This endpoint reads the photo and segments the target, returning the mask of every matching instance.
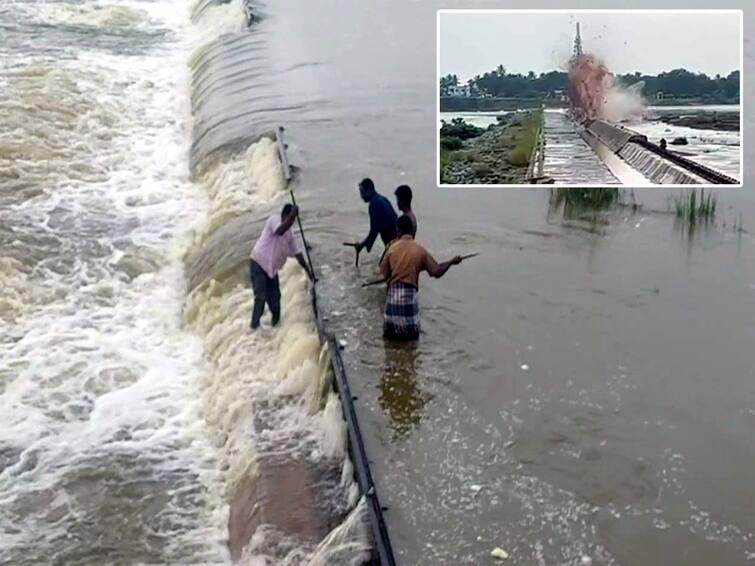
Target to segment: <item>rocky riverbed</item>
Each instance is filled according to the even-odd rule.
[[[658,118],[659,120],[672,125],[700,129],[726,131],[739,131],[740,127],[740,113],[737,111],[676,111],[658,111]]]

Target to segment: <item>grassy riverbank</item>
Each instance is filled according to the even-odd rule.
[[[542,119],[542,112],[538,110],[518,113],[499,117],[497,122],[486,129],[476,128],[456,118],[452,123],[444,123],[441,129],[440,150],[440,175],[441,183],[448,184],[524,184],[531,154],[536,142]]]

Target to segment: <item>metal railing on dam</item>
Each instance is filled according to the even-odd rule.
[[[609,185],[618,183],[643,185],[738,184],[738,180],[677,153],[663,148],[649,141],[647,136],[624,126],[601,120],[592,120],[580,125],[574,122],[565,112],[545,111],[544,125],[541,137],[542,144],[538,151],[538,158],[544,160],[542,174],[544,178],[563,184]]]
[[[292,179],[284,142],[276,132],[278,123],[295,124],[299,110],[290,101],[283,87],[276,83],[278,76],[270,64],[264,34],[255,34],[253,25],[251,31],[235,29],[231,33],[221,32],[196,49],[190,61],[192,126],[191,167],[194,176],[201,179],[219,163],[234,160],[263,138],[278,139],[278,155],[286,182]],[[362,498],[371,535],[371,551],[367,563],[393,566],[396,562],[383,512],[371,471],[338,341],[324,326],[324,317],[320,310],[316,286],[312,284],[307,302],[312,311],[312,321],[323,349],[323,365],[327,364],[329,376],[324,381],[338,396],[346,431],[348,457],[353,467],[353,476]],[[210,279],[226,279],[228,273],[239,271],[239,266],[248,260],[249,241],[254,235],[249,224],[258,218],[251,219],[249,212],[259,215],[280,198],[281,192],[264,196],[252,211],[240,203],[217,215],[212,234],[208,235],[200,253],[191,258],[188,286],[194,290]],[[215,0],[200,0],[194,7],[192,19],[198,25],[211,16],[211,8],[228,3]],[[235,192],[229,203],[248,196],[243,192]],[[254,526],[242,525],[245,537],[251,539],[249,531]],[[263,174],[271,174],[272,168],[267,168]],[[240,11],[242,22],[246,15]],[[282,490],[279,496],[287,497]],[[307,237],[302,226],[302,236]]]
[[[583,137],[593,138],[616,154],[654,183],[663,184],[738,184],[737,180],[706,166],[663,148],[649,141],[646,136],[623,126],[600,120],[593,120],[586,123],[582,133]]]
[[[326,330],[319,308],[316,286],[311,285],[311,302],[316,326],[321,343],[326,344],[330,355],[331,368],[334,377],[333,385],[340,398],[349,438],[349,454],[355,466],[355,477],[362,493],[367,501],[369,518],[374,544],[371,563],[386,566],[392,566],[396,563],[388,531],[383,515],[383,510],[378,497],[377,489],[373,480],[365,447],[345,368],[336,336]],[[282,127],[275,132],[285,178],[290,182],[292,175],[286,152],[286,146],[282,138]],[[303,227],[301,227],[302,238],[306,241]]]

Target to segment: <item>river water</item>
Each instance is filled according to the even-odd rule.
[[[745,166],[745,190],[719,190],[716,222],[689,228],[668,212],[669,193],[659,189],[626,191],[621,200],[642,205],[578,215],[554,203],[548,190],[440,190],[435,187],[435,16],[434,2],[347,3],[291,1],[266,5],[254,36],[255,85],[212,110],[228,118],[214,130],[218,140],[238,126],[252,140],[274,125],[283,124],[299,176],[295,186],[317,271],[323,311],[345,342],[344,355],[389,529],[401,564],[480,564],[496,545],[508,550],[511,564],[621,564],[748,564],[755,553],[755,514],[750,467],[755,460],[752,309],[755,305],[754,198],[746,186],[753,170]],[[280,330],[246,333],[251,296],[244,282],[246,256],[266,214],[285,200],[271,145],[261,142],[190,177],[190,56],[208,37],[244,33],[236,10],[190,24],[187,4],[167,1],[123,3],[5,2],[0,10],[4,34],[1,105],[4,136],[0,138],[1,260],[0,400],[4,425],[0,434],[0,563],[87,563],[103,558],[122,563],[228,563],[227,524],[234,491],[251,468],[279,455],[315,470],[300,502],[322,501],[333,529],[354,504],[353,486],[338,476],[349,470],[333,396],[317,400],[323,410],[306,410],[317,361],[303,277],[292,265],[283,274],[284,316]],[[414,188],[420,240],[439,258],[476,250],[481,254],[439,280],[422,279],[420,299],[425,332],[417,347],[397,348],[380,339],[382,291],[359,285],[375,275],[376,253],[363,257],[359,270],[342,242],[364,236],[368,219],[355,184],[368,174],[385,194],[404,181]],[[265,531],[244,558],[250,563],[342,563],[323,549],[360,547],[286,537]],[[754,56],[747,43],[745,76]]]
[[[658,143],[665,138],[669,143],[676,138],[687,138],[688,144],[680,146],[671,146],[673,152],[675,150],[694,161],[710,167],[735,179],[741,179],[741,132],[736,132],[675,126],[658,121],[648,121],[630,125],[629,128],[646,135],[651,142]]]
[[[578,129],[561,109],[545,110],[544,127],[546,148],[544,173],[560,184],[574,185],[582,183],[590,185],[614,184],[618,181],[582,138]],[[669,143],[677,138],[687,138],[687,145],[672,148],[688,158],[736,179],[741,178],[741,132],[723,131],[676,126],[651,118],[643,121],[637,121],[625,126],[644,135],[652,142],[658,144],[664,137]],[[485,128],[497,122],[497,117],[510,112],[480,112],[458,113],[446,112],[440,114],[441,122],[459,118],[480,128]],[[647,185],[652,183],[638,171],[634,174],[628,164],[622,164],[619,158],[610,156],[616,167],[629,171],[622,177],[621,182],[630,186]],[[684,109],[688,114],[733,111],[739,112],[739,106],[709,106],[666,107],[670,109]],[[648,110],[657,110],[662,107],[649,106]]]
[[[179,329],[185,290],[181,253],[191,230],[204,215],[207,197],[188,179],[183,121],[186,105],[186,17],[166,2],[133,2],[120,4],[10,1],[0,7],[0,25],[3,29],[0,107],[0,205],[3,219],[0,228],[0,319],[0,412],[3,424],[0,434],[0,562],[7,564],[89,564],[105,557],[123,563],[194,560],[217,562],[226,556],[224,524],[216,511],[220,483],[213,450],[196,415],[193,384],[204,368],[197,339]]]
[[[317,387],[319,342],[313,328],[304,277],[288,270],[283,280],[287,314],[276,333],[248,334],[248,307],[233,309],[235,299],[245,304],[250,296],[242,278],[236,286],[192,263],[217,229],[242,213],[253,216],[248,225],[259,231],[259,211],[285,194],[275,147],[267,140],[235,158],[217,161],[196,179],[191,179],[191,55],[226,34],[246,30],[238,2],[233,13],[222,9],[199,25],[190,24],[188,4],[168,0],[153,2],[6,2],[0,10],[3,33],[0,156],[0,282],[0,415],[0,564],[184,563],[224,564],[243,552],[243,563],[352,563],[360,558],[366,541],[345,447],[345,433],[336,396]],[[264,490],[265,473],[286,477],[288,508],[305,508],[308,494],[317,493],[309,516],[302,512],[309,537],[288,536]],[[264,526],[253,530],[249,511],[257,503]]]

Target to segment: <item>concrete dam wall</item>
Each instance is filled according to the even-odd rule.
[[[658,184],[736,184],[737,180],[650,142],[646,136],[623,126],[600,120],[594,120],[587,123],[581,134],[592,147],[597,142],[605,146],[653,183]]]
[[[679,152],[666,149],[650,141],[646,135],[621,125],[602,120],[591,120],[582,125],[575,123],[566,112],[545,109],[542,133],[543,178],[559,184],[583,184],[587,186],[604,186],[618,183],[637,186],[656,185],[738,184],[738,180],[688,157]]]
[[[184,313],[185,325],[202,340],[209,369],[202,395],[206,417],[217,430],[216,442],[224,458],[228,512],[228,547],[234,561],[288,564],[394,564],[394,560],[335,337],[325,332],[315,290],[301,270],[290,262],[279,272],[283,312],[278,326],[249,332],[249,253],[266,217],[288,201],[291,175],[278,125],[297,128],[297,120],[307,119],[306,110],[293,103],[281,69],[277,69],[265,22],[249,27],[248,2],[203,0],[194,5],[192,20],[203,39],[190,57],[192,129],[191,164],[194,180],[207,189],[211,214],[184,258],[188,296]]]

